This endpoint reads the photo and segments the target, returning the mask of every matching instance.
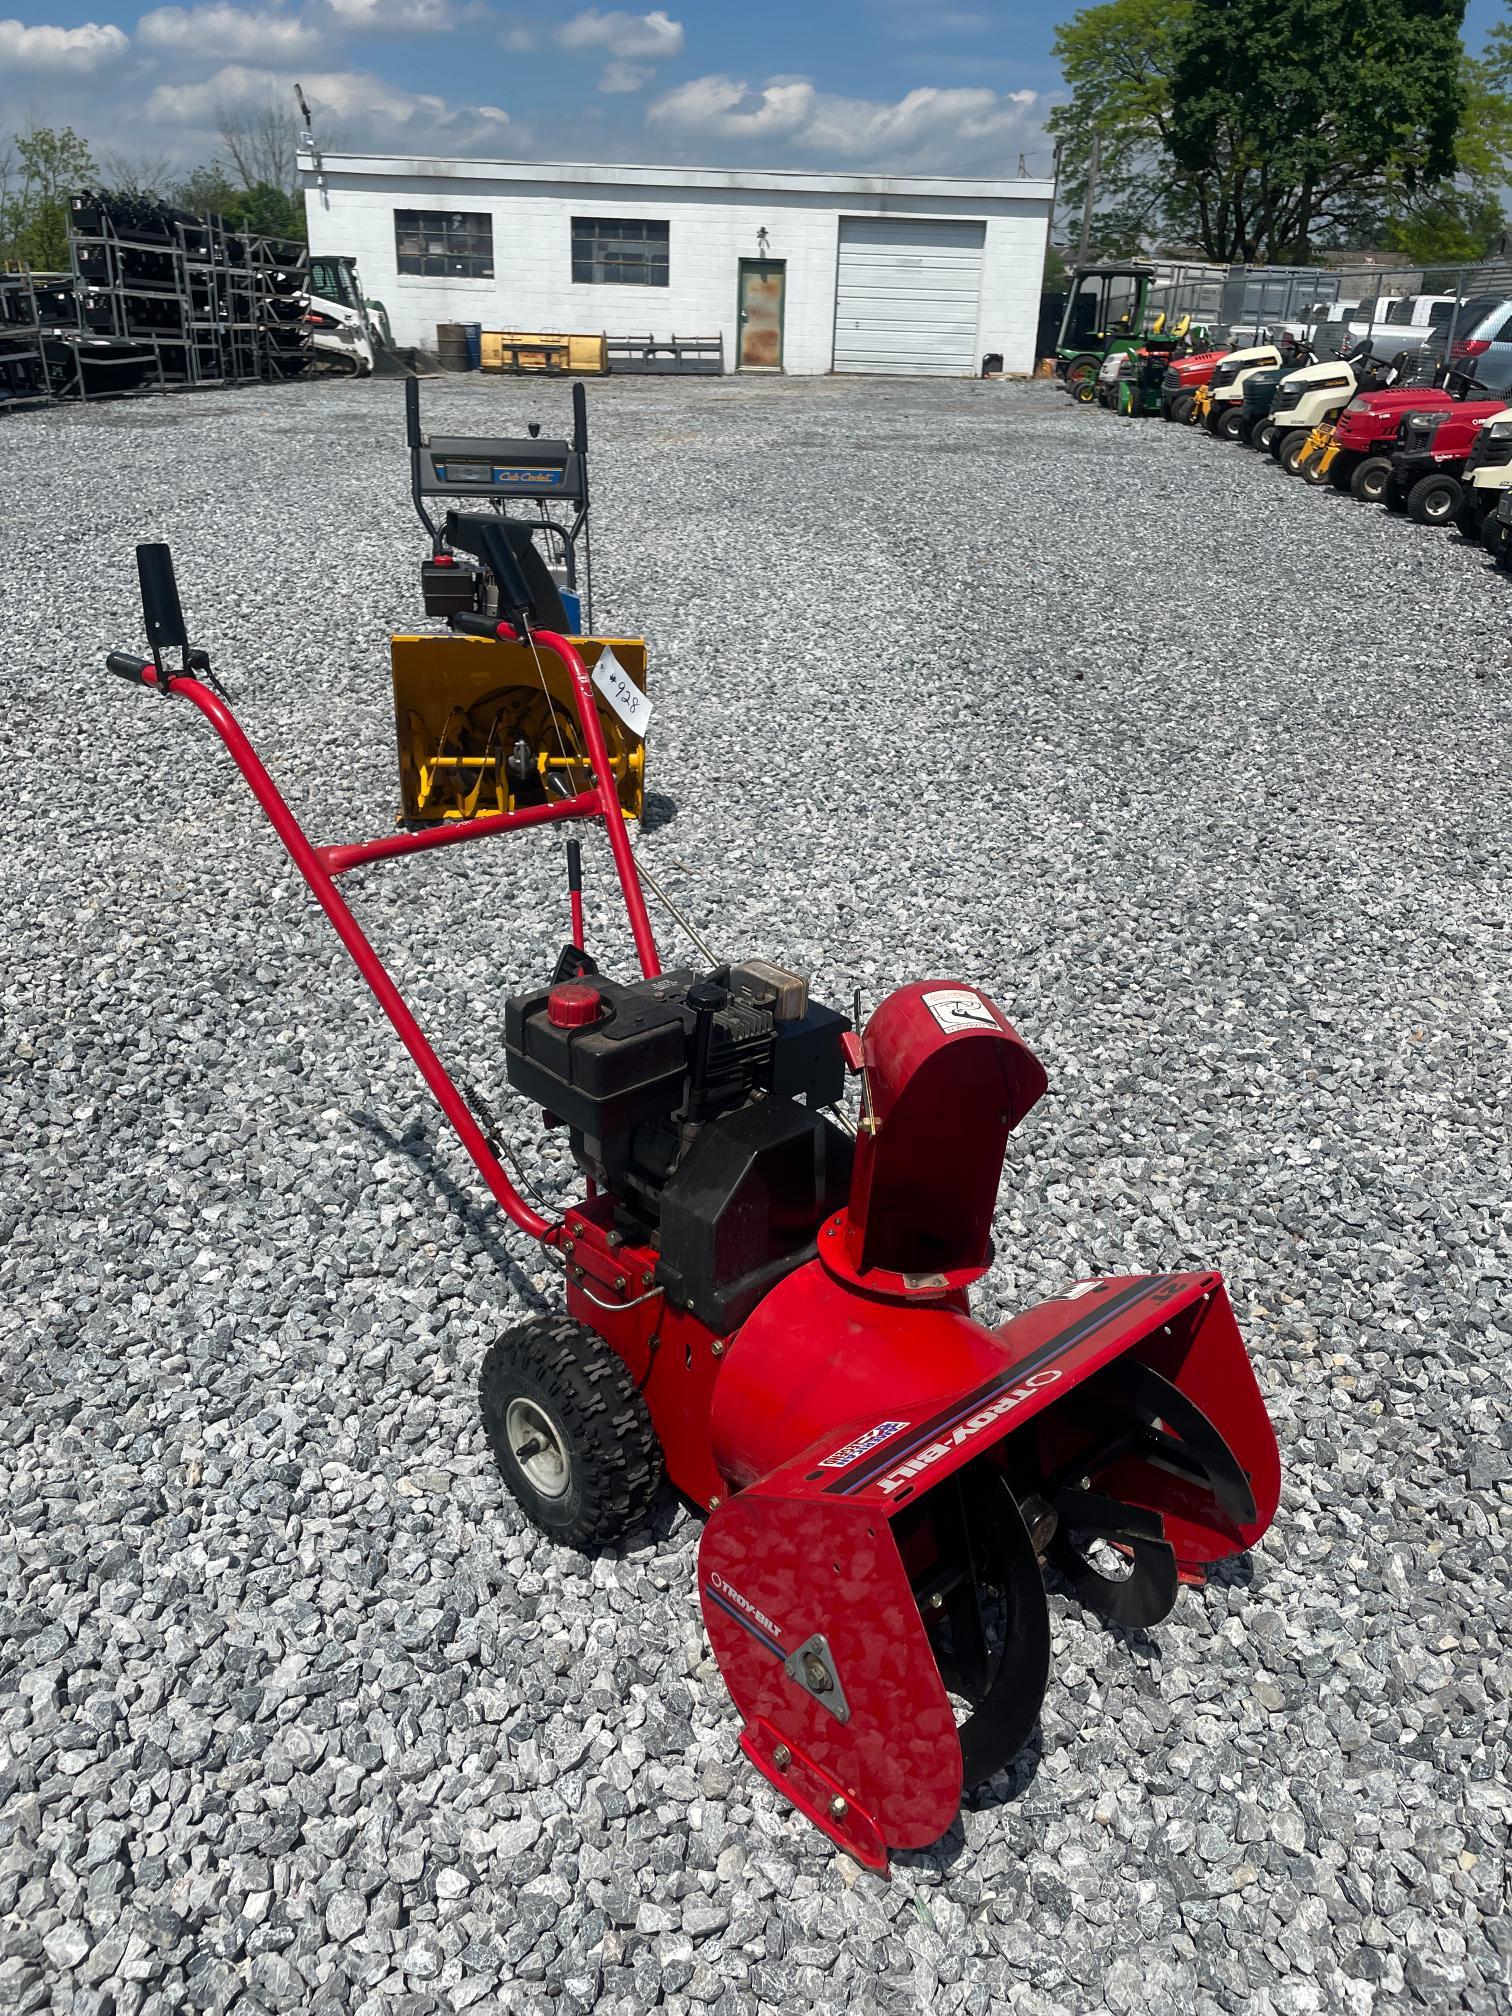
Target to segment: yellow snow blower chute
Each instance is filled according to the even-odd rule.
[[[621,808],[627,817],[639,818],[644,804],[646,649],[642,639],[598,639],[593,633],[585,388],[574,384],[572,438],[543,438],[537,424],[522,438],[426,436],[421,430],[418,380],[405,386],[412,498],[433,547],[421,570],[425,613],[446,622],[456,615],[499,616],[499,580],[524,585],[532,632],[571,637],[593,680],[600,721]],[[408,632],[390,640],[403,824],[420,826],[548,806],[592,788],[571,688],[553,653],[528,642],[487,644],[467,635]],[[445,499],[451,508],[432,516],[432,499]]]

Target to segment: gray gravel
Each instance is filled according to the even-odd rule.
[[[1038,1747],[886,1885],[839,1859],[747,1769],[695,1609],[696,1521],[673,1505],[616,1557],[587,1562],[524,1530],[485,1456],[472,1383],[487,1342],[550,1291],[528,1245],[506,1236],[263,823],[197,720],[103,674],[103,648],[138,643],[131,544],[172,539],[190,612],[291,802],[328,838],[384,829],[395,808],[384,638],[417,604],[397,386],[309,387],[6,418],[3,776],[9,918],[1,1041],[0,2008],[111,2016],[299,2010],[1025,2012],[1505,2012],[1508,2007],[1509,1262],[1506,1096],[1509,582],[1456,542],[1298,485],[1238,449],[1068,405],[1043,385],[645,382],[597,387],[600,613],[651,639],[658,824],[643,847],[718,945],[809,967],[832,999],[942,972],[987,985],[1046,1061],[1052,1087],[1011,1159],[986,1306],[1004,1312],[1095,1269],[1222,1265],[1277,1420],[1288,1475],[1281,1516],[1253,1560],[1132,1643],[1054,1597],[1055,1665]],[[501,996],[539,973],[564,934],[557,849],[513,841],[363,875],[359,910],[445,1052],[497,1097]],[[552,408],[552,393],[478,382],[432,390],[432,422],[485,429]],[[622,960],[597,856],[598,946]],[[531,1146],[536,1179],[564,1184],[564,1164]]]

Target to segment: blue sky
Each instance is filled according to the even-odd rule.
[[[7,19],[0,0],[0,132],[36,120],[72,124],[104,154],[197,161],[216,151],[216,106],[229,101],[291,103],[293,82],[302,82],[328,142],[362,149],[554,159],[592,158],[1002,174],[1050,172],[1042,125],[1060,84],[1050,51],[1055,26],[1073,7],[1000,4],[924,5],[912,0],[773,0],[758,8],[701,0],[651,9],[510,5],[508,0],[183,0],[143,8],[100,0],[40,0]],[[1502,0],[1471,0],[1466,39],[1475,47],[1502,11]]]

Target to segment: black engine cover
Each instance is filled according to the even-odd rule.
[[[661,1194],[659,1278],[671,1296],[717,1333],[727,1334],[743,1322],[766,1292],[797,1265],[814,1256],[817,1228],[847,1200],[853,1153],[851,1140],[821,1115],[783,1098],[765,1098],[703,1124]]]

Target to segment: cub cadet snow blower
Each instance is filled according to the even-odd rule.
[[[641,639],[594,639],[592,603],[586,396],[581,383],[574,384],[572,440],[543,438],[537,425],[523,438],[427,437],[421,431],[418,380],[405,385],[412,499],[433,547],[420,572],[424,607],[430,617],[496,613],[501,569],[517,573],[529,588],[529,626],[580,637],[580,653],[602,694],[613,689],[619,700],[600,699],[600,724],[623,809],[638,818],[643,805],[645,701],[646,651]],[[403,823],[412,826],[513,812],[584,791],[590,765],[578,729],[570,683],[554,662],[543,666],[527,641],[481,654],[466,637],[418,633],[393,636],[391,656]],[[437,523],[427,504],[438,497],[451,505]],[[511,502],[526,508],[511,517]]]
[[[1210,1564],[1245,1551],[1269,1526],[1280,1490],[1277,1444],[1219,1274],[1209,1271],[1086,1279],[994,1330],[971,1318],[968,1291],[991,1265],[990,1227],[1009,1135],[1046,1089],[1045,1070],[993,1001],[961,979],[927,979],[894,992],[861,1022],[812,1001],[805,980],[759,957],[663,972],[585,661],[571,639],[528,625],[532,591],[501,553],[495,612],[451,616],[466,638],[521,640],[556,663],[571,695],[588,769],[569,797],[345,847],[311,845],[188,640],[166,547],[138,548],[151,659],[110,653],[112,672],[188,701],[213,725],[508,1218],[562,1267],[567,1314],[515,1328],[488,1352],[480,1385],[487,1432],[508,1489],[544,1531],[576,1546],[608,1542],[642,1517],[663,1475],[708,1515],[698,1562],[709,1641],[743,1721],[742,1748],[759,1771],[835,1842],[872,1868],[950,1828],[963,1791],[999,1772],[1032,1730],[1047,1679],[1051,1639],[1041,1560],[1097,1612],[1128,1629],[1154,1624]],[[504,1003],[504,1071],[512,1088],[566,1130],[584,1193],[563,1208],[528,1204],[337,890],[339,875],[362,864],[530,826],[588,820],[605,827],[641,977],[601,974],[585,947],[581,887],[569,856],[572,931],[551,975]]]

